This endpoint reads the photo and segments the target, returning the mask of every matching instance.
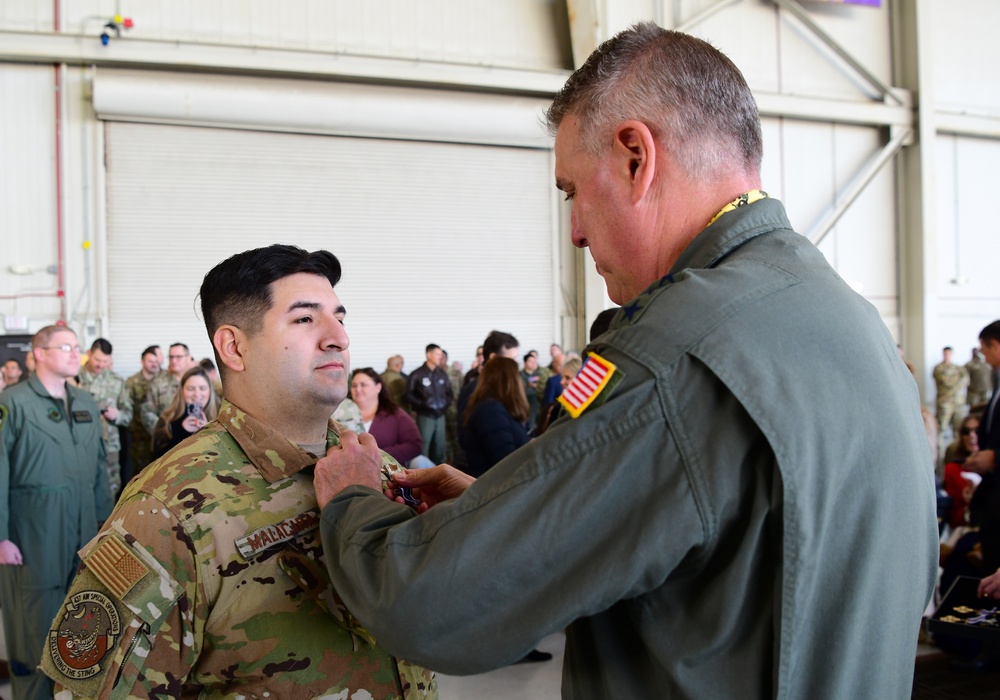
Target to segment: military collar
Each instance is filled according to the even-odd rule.
[[[291,476],[316,464],[316,458],[266,424],[254,418],[227,400],[223,400],[218,417],[220,424],[229,432],[264,478],[271,483]],[[328,447],[332,444],[339,444],[335,424],[331,421],[328,429],[327,440]]]
[[[53,397],[44,385],[36,375],[32,374],[28,379],[27,382],[29,386],[35,393],[41,397],[47,398],[52,400],[59,401],[60,399]],[[77,388],[66,382],[66,396],[71,403],[74,397],[72,391]]]
[[[652,284],[638,296],[625,304],[612,321],[611,329],[629,325],[635,321],[657,292],[683,278],[685,270],[712,268],[724,257],[750,240],[777,229],[791,229],[781,201],[769,198],[763,198],[741,205],[730,205],[723,209],[710,224],[698,234],[681,254],[669,273]]]

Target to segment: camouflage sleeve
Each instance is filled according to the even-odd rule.
[[[57,683],[56,698],[127,698],[178,697],[201,651],[208,608],[202,592],[191,539],[172,513],[152,496],[140,493],[119,504],[105,528],[81,553],[83,561],[67,597],[52,626],[42,660],[42,670]]]
[[[140,417],[143,425],[151,436],[159,416],[156,410],[156,398],[157,392],[154,386],[151,384],[147,391],[145,399],[141,407]]]
[[[127,385],[123,383],[117,401],[117,405],[119,412],[119,417],[114,423],[119,426],[127,426],[131,423],[134,413],[135,408],[131,394]]]

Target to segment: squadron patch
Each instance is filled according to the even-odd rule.
[[[66,611],[57,628],[49,633],[49,646],[50,656],[55,666],[64,675],[76,681],[93,677],[102,671],[101,663],[115,647],[115,643],[122,630],[119,614],[112,601],[105,595],[97,591],[85,590],[70,597],[65,606]]]
[[[617,366],[601,357],[595,353],[591,352],[574,379],[558,398],[559,402],[573,418],[579,417],[587,408],[604,402],[624,376]]]

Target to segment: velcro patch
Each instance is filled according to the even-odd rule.
[[[84,560],[87,566],[94,574],[108,589],[114,595],[121,598],[138,583],[149,570],[132,552],[128,546],[114,534],[105,538]]]
[[[303,533],[318,527],[320,519],[319,510],[315,508],[300,514],[276,523],[254,530],[243,537],[235,540],[235,545],[242,556],[248,560],[253,558],[259,553],[271,547],[291,540]]]
[[[593,405],[598,405],[607,399],[613,389],[624,377],[616,365],[606,360],[595,353],[590,352],[577,375],[559,396],[558,401],[573,418],[577,418],[588,408]]]
[[[57,618],[56,627],[49,634],[49,657],[56,668],[66,677],[75,680],[84,680],[97,675],[105,668],[101,664],[114,648],[121,633],[121,620],[117,609],[112,600],[101,592],[92,590],[83,590],[69,596],[65,603],[65,612],[61,618]]]

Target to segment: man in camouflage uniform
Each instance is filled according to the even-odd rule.
[[[39,331],[31,342],[37,359],[36,374],[0,393],[0,599],[7,650],[9,654],[13,697],[21,699],[52,698],[52,682],[36,670],[53,616],[57,613],[79,562],[77,551],[96,534],[99,526],[108,516],[112,507],[98,407],[90,394],[66,382],[79,371],[80,350],[75,332],[63,326],[49,326]]]
[[[972,348],[972,359],[964,366],[969,378],[969,383],[967,395],[967,405],[971,408],[986,404],[992,395],[994,388],[994,373],[992,368],[984,359],[978,348]]]
[[[969,376],[965,368],[954,364],[952,360],[953,349],[947,346],[943,350],[943,361],[934,367],[933,376],[937,391],[936,401],[937,417],[942,439],[946,432],[951,433],[966,415],[966,390],[969,384]]]
[[[97,403],[102,415],[102,435],[105,447],[109,480],[112,495],[116,495],[121,490],[122,480],[120,465],[120,455],[122,448],[119,426],[126,426],[131,422],[133,415],[133,408],[124,389],[126,380],[112,370],[112,344],[104,338],[97,338],[92,345],[87,362],[78,375],[80,388],[91,393]]]
[[[310,698],[319,697],[395,699],[437,698],[433,674],[390,655],[352,616],[330,587],[318,534],[319,512],[312,483],[312,468],[319,456],[338,448],[340,427],[328,419],[346,394],[349,371],[348,337],[342,324],[345,311],[333,289],[341,274],[337,258],[325,251],[310,253],[291,246],[273,246],[236,255],[210,271],[201,287],[202,311],[223,373],[226,395],[218,419],[153,463],[129,484],[102,532],[81,551],[83,563],[60,613],[53,622],[42,667],[62,688],[60,697]],[[380,455],[385,474],[401,468],[389,456]]]
[[[382,381],[392,399],[397,405],[406,410],[405,396],[407,389],[407,378],[403,375],[402,370],[404,363],[404,358],[400,355],[395,355],[387,359],[387,367],[381,375]]]
[[[160,358],[162,354],[159,346],[148,346],[142,353],[141,358],[142,369],[125,381],[125,389],[122,399],[122,408],[128,407],[132,414],[128,427],[132,439],[130,447],[134,472],[138,473],[148,465],[151,460],[151,435],[143,424],[141,413],[151,382],[162,372]]]
[[[170,404],[179,388],[181,379],[186,371],[197,364],[196,360],[192,357],[187,345],[183,343],[175,343],[169,347],[169,371],[161,372],[151,380],[141,411],[141,421],[151,437],[157,421],[162,413]]]

